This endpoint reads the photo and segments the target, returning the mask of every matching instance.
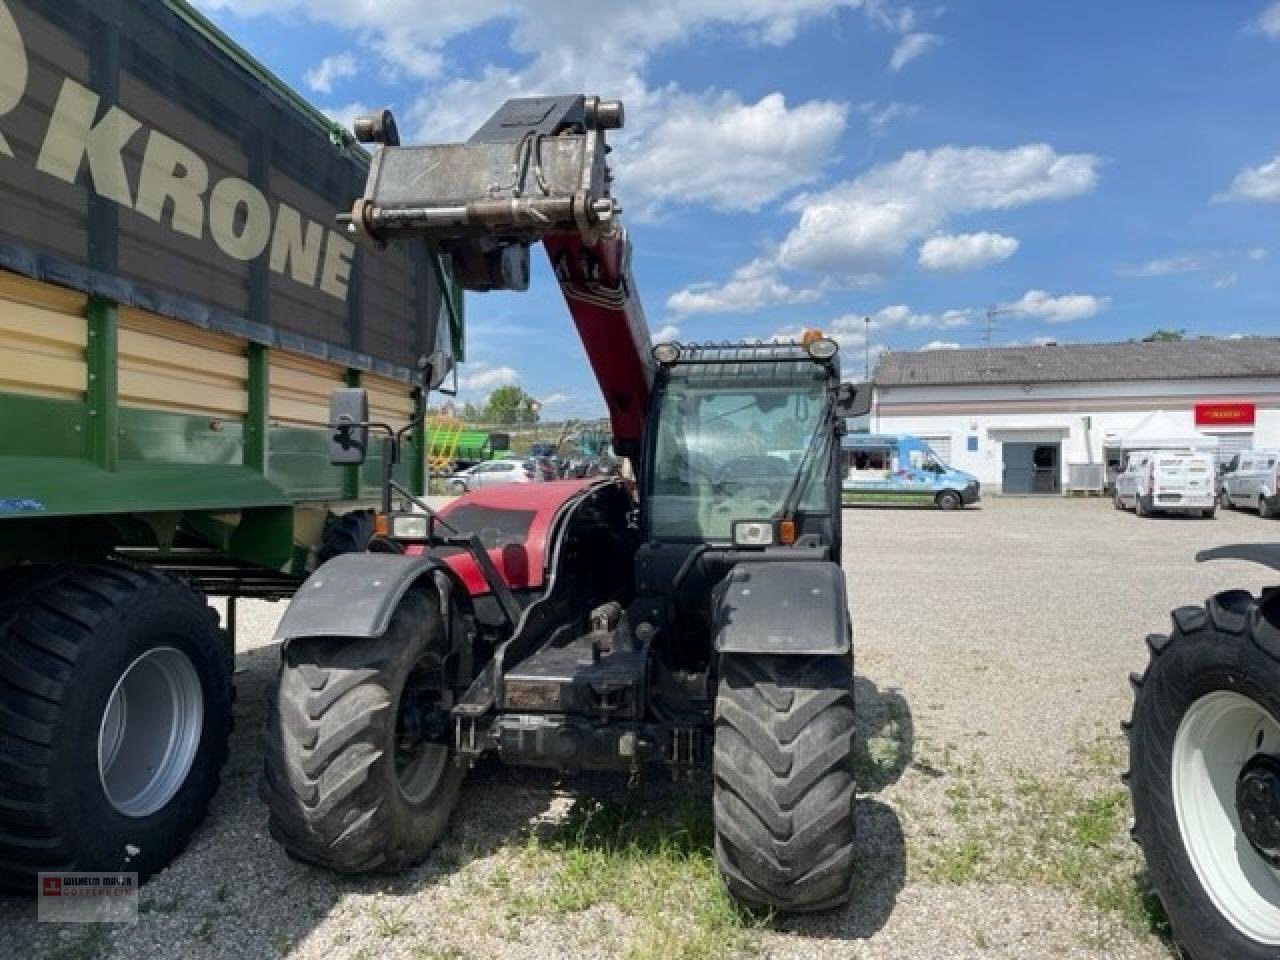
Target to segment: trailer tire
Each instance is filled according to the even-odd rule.
[[[90,566],[30,567],[8,572],[0,581],[0,673],[6,681],[0,694],[0,889],[34,895],[39,871],[137,872],[141,881],[165,866],[183,849],[202,820],[217,789],[231,727],[231,680],[224,636],[202,595],[181,581],[149,569],[105,564]]]
[[[398,755],[397,743],[402,695],[416,667],[440,665],[447,655],[438,595],[430,587],[414,586],[404,595],[383,636],[297,638],[288,643],[275,689],[268,693],[268,715],[264,738],[265,762],[259,790],[269,809],[269,831],[293,858],[342,873],[394,872],[422,862],[445,831],[465,773],[449,745],[426,747],[416,756]]]
[[[375,510],[366,509],[353,511],[328,518],[316,556],[317,567],[338,555],[366,552],[375,533]]]
[[[727,655],[723,657],[715,710],[713,810],[716,864],[730,894],[747,904],[791,912],[819,911],[837,906],[849,899],[854,873],[854,776],[851,756],[855,728],[852,665],[848,656],[814,656]]]
[[[1220,592],[1203,607],[1183,607],[1173,613],[1173,633],[1148,637],[1150,661],[1145,673],[1131,677],[1136,697],[1130,724],[1130,786],[1135,820],[1133,835],[1145,854],[1151,881],[1171,921],[1175,939],[1192,960],[1273,960],[1280,952],[1280,872],[1265,861],[1242,828],[1236,789],[1243,774],[1262,756],[1275,758],[1280,749],[1280,593],[1272,593],[1260,606],[1246,590]]]
[[[935,503],[939,509],[946,511],[962,509],[964,505],[961,494],[953,490],[943,490],[936,495],[935,499]]]

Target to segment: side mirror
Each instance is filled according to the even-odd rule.
[[[332,465],[359,465],[364,463],[367,456],[368,434],[368,394],[366,388],[338,388],[331,392],[329,407],[329,458]]]
[[[859,383],[842,382],[839,386],[836,401],[836,412],[838,416],[845,418],[865,416],[871,412],[873,389],[871,382]]]
[[[452,356],[444,351],[436,351],[428,357],[423,365],[425,377],[425,384],[428,391],[438,390],[454,367]]]

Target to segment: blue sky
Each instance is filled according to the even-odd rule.
[[[837,334],[849,372],[864,364],[864,316],[871,316],[870,350],[978,345],[995,306],[994,343],[1127,339],[1163,326],[1201,335],[1280,334],[1280,133],[1274,96],[1280,88],[1280,2],[1032,3],[895,4],[879,0],[636,0],[630,3],[512,0],[196,0],[203,11],[300,92],[337,118],[389,104],[407,140],[463,140],[507,96],[587,91],[627,102],[628,129],[614,136],[619,195],[635,247],[634,269],[652,330],[687,341],[769,336],[815,326]],[[595,414],[603,407],[549,270],[536,252],[533,288],[526,294],[470,295],[465,395],[480,399],[494,386],[516,382],[544,401],[547,416]]]

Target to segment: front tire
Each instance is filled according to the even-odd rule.
[[[747,904],[793,912],[827,910],[849,899],[854,872],[854,779],[851,759],[855,721],[850,658],[837,656],[800,657],[757,655],[724,655],[715,710],[714,789],[715,861],[730,893]]]
[[[26,568],[10,571],[0,581],[0,696],[0,889],[34,895],[38,871],[137,872],[142,880],[166,866],[181,851],[204,818],[219,781],[231,725],[230,663],[215,611],[188,585],[149,569],[104,564],[99,566]]]
[[[964,504],[961,496],[958,492],[951,490],[945,490],[938,493],[935,499],[935,503],[939,509],[946,511],[962,509]]]
[[[269,808],[269,831],[294,858],[342,873],[395,872],[421,862],[444,833],[465,773],[447,740],[452,725],[444,723],[438,743],[421,736],[421,715],[404,692],[432,686],[433,678],[441,677],[447,656],[439,598],[432,587],[414,586],[404,595],[384,635],[373,638],[318,637],[294,639],[285,651],[275,696],[270,696],[261,794]]]
[[[1266,833],[1265,824],[1280,808],[1280,775],[1265,774],[1266,782],[1276,788],[1261,816],[1236,794],[1245,774],[1260,768],[1280,771],[1280,599],[1274,590],[1260,603],[1243,590],[1219,593],[1204,607],[1186,607],[1173,612],[1173,634],[1147,638],[1152,657],[1146,673],[1134,679],[1136,694],[1130,731],[1131,789],[1135,818],[1134,836],[1143,849],[1153,884],[1169,915],[1176,938],[1193,960],[1273,960],[1280,952],[1280,858],[1280,833]],[[1250,835],[1242,826],[1242,811],[1265,831]]]

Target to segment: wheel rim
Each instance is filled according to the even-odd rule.
[[[1280,872],[1270,867],[1249,842],[1242,829],[1236,804],[1236,785],[1242,771],[1256,753],[1280,753],[1280,724],[1257,702],[1236,692],[1218,691],[1198,699],[1183,717],[1173,746],[1172,781],[1175,810],[1183,843],[1201,885],[1219,912],[1240,932],[1253,941],[1271,946],[1280,945]]]
[[[409,709],[404,697],[416,692],[418,697],[426,696],[433,701],[438,694],[432,688],[434,658],[424,658],[407,677],[400,708],[397,713],[395,736],[395,768],[400,792],[410,803],[419,804],[429,799],[444,776],[451,759],[451,751],[447,745],[428,739],[429,717],[439,717],[440,710],[426,711]]]
[[[199,746],[203,725],[203,694],[196,670],[186,654],[172,647],[157,647],[139,656],[122,674],[109,697],[100,726],[98,742],[98,773],[105,796],[117,812],[130,817],[145,817],[163,808],[181,788],[191,769]]]

